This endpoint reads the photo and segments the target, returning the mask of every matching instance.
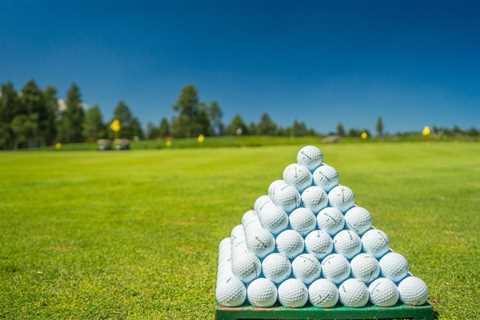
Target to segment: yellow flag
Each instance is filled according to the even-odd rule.
[[[114,119],[111,124],[110,126],[111,130],[115,132],[119,132],[121,127],[120,122],[118,119]]]
[[[425,137],[428,137],[431,133],[431,129],[427,126],[425,126],[422,131],[422,135]]]
[[[368,133],[364,131],[365,132],[362,132],[360,136],[362,140],[363,139],[364,140],[368,138]]]
[[[198,143],[200,143],[200,144],[204,142],[205,140],[205,136],[202,134],[200,134],[197,139]]]

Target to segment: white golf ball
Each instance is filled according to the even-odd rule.
[[[246,290],[245,285],[237,278],[233,276],[223,279],[217,283],[216,290],[216,300],[218,304],[223,306],[230,307],[236,307],[241,305],[245,302],[246,296]]]
[[[284,169],[283,174],[283,180],[288,184],[296,188],[300,192],[301,192],[308,187],[312,185],[312,176],[308,168],[302,165],[294,163],[289,165]]]
[[[390,252],[385,255],[380,259],[379,263],[382,271],[382,275],[387,278],[395,282],[398,282],[404,278],[408,275],[408,263],[405,257],[395,252]]]
[[[261,210],[258,212],[258,216],[261,223],[264,228],[268,230],[273,234],[277,234],[286,229],[288,226],[289,221],[288,216],[284,210],[277,206],[272,202],[270,202],[263,206]]]
[[[250,211],[245,212],[243,216],[242,217],[241,221],[242,225],[246,225],[250,221],[257,218],[257,214],[256,211],[252,210],[248,210]]]
[[[269,197],[272,199],[274,198],[275,192],[277,189],[286,185],[288,184],[283,180],[279,180],[281,179],[273,181],[269,186],[268,191],[268,193],[267,191]]]
[[[297,231],[293,230],[285,230],[278,235],[276,239],[276,243],[278,251],[287,255],[288,258],[292,259],[302,253],[304,249],[304,241],[301,235]]]
[[[333,207],[328,207],[323,209],[318,213],[317,217],[317,221],[319,229],[323,230],[329,234],[333,236],[334,235],[344,228],[345,222],[342,212],[338,209]]]
[[[262,208],[267,204],[272,202],[269,196],[265,195],[261,195],[263,196],[258,197],[255,202],[254,205],[254,209],[257,213],[261,211]]]
[[[341,303],[345,306],[352,307],[362,307],[366,305],[369,300],[369,293],[368,289],[365,284],[361,281],[357,279],[348,279],[341,284],[339,288],[340,299]]]
[[[343,185],[339,185],[330,190],[328,194],[329,201],[329,205],[337,208],[344,212],[351,208],[354,204],[355,200],[354,194],[351,189]]]
[[[309,145],[300,149],[300,150],[297,155],[297,160],[298,164],[306,166],[309,170],[313,171],[316,168],[322,164],[323,158],[323,154],[320,149],[314,146],[310,145]]]
[[[257,228],[247,235],[246,240],[247,245],[248,249],[254,253],[257,257],[262,258],[274,251],[275,247],[275,239],[270,232],[263,228]]]
[[[334,244],[335,252],[343,255],[349,259],[353,258],[356,255],[360,252],[362,247],[361,240],[358,235],[354,232],[350,230],[342,230],[334,236],[333,240]]]
[[[307,235],[310,232],[316,228],[317,221],[315,216],[311,210],[307,208],[296,208],[289,216],[289,220],[291,228],[299,232],[303,236]]]
[[[332,167],[326,164],[323,164],[314,171],[312,175],[314,184],[323,188],[327,192],[339,184],[339,176],[336,170]]]
[[[348,228],[356,232],[357,234],[361,235],[371,228],[372,224],[371,217],[370,213],[365,209],[361,207],[356,206],[348,210],[345,215],[345,221]]]
[[[265,258],[262,262],[262,269],[264,276],[272,281],[277,284],[279,284],[285,280],[291,275],[292,269],[291,264],[288,258],[285,254],[277,253],[272,253]]]
[[[247,293],[248,300],[250,304],[256,307],[270,307],[274,305],[277,299],[277,289],[273,282],[268,279],[262,278],[258,278],[250,283],[248,286]]]
[[[326,279],[318,279],[311,284],[308,289],[310,302],[313,306],[327,308],[335,306],[337,304],[339,297],[339,293],[337,287],[330,281]]]
[[[293,308],[303,307],[307,303],[308,299],[308,291],[304,283],[296,279],[286,279],[278,288],[278,297],[281,304],[286,307]]]
[[[330,254],[322,260],[321,264],[323,276],[336,284],[339,284],[350,276],[350,265],[347,259],[343,255],[337,254]]]
[[[317,258],[322,259],[333,251],[333,241],[329,234],[322,230],[314,230],[307,235],[304,240],[305,244],[305,248],[307,252],[316,256]]]
[[[232,273],[236,276],[242,281],[246,283],[250,282],[259,276],[261,272],[261,265],[260,261],[253,253],[249,252],[240,252],[232,255]]]
[[[328,197],[322,187],[316,186],[311,186],[304,190],[301,196],[302,201],[304,206],[313,211],[311,212],[317,213],[328,205]]]
[[[272,199],[275,204],[280,207],[288,213],[292,211],[296,208],[300,206],[301,202],[300,195],[295,187],[289,185],[285,185],[279,187],[275,189],[274,194]]]
[[[409,276],[403,280],[399,283],[398,288],[402,302],[408,305],[422,305],[427,302],[428,296],[428,290],[427,286],[424,281],[419,278],[413,276]]]
[[[381,270],[378,262],[373,256],[364,253],[360,253],[352,259],[350,263],[351,267],[352,276],[368,284],[379,277]]]
[[[231,238],[232,242],[240,240],[245,238],[245,234],[243,225],[241,224],[234,227],[231,232]]]
[[[314,255],[310,254],[301,254],[294,259],[292,263],[292,270],[295,277],[297,279],[304,282],[305,284],[309,284],[320,277],[321,273],[321,267],[320,263]]]
[[[392,306],[396,304],[399,298],[399,292],[396,286],[390,279],[384,278],[379,278],[372,282],[369,287],[370,301],[374,304],[381,307],[388,307]]]
[[[378,258],[385,254],[389,249],[389,240],[387,235],[382,231],[378,229],[372,229],[363,234],[361,239],[363,248],[365,252],[370,254]]]

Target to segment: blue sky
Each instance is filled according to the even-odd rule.
[[[77,82],[81,88],[85,102],[100,105],[108,119],[117,100],[124,99],[144,123],[173,115],[171,107],[182,86],[192,83],[198,87],[201,99],[205,101],[217,100],[223,108],[226,122],[237,112],[249,121],[257,120],[262,112],[269,112],[274,119],[284,125],[298,119],[321,131],[333,130],[339,120],[347,127],[373,128],[376,117],[382,115],[387,131],[418,129],[424,125],[480,127],[480,5],[474,2],[450,1],[339,1],[332,5],[316,1],[109,1],[22,1],[3,0],[0,4],[0,83],[10,79],[18,88],[33,77],[41,86],[55,85],[63,96],[71,81]]]

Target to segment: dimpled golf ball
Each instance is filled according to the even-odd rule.
[[[252,210],[248,210],[250,211],[245,212],[243,216],[242,217],[241,222],[243,226],[253,219],[255,219],[257,218],[257,214],[256,211]]]
[[[299,232],[303,236],[307,235],[310,232],[316,228],[317,222],[316,217],[310,209],[306,208],[297,208],[290,214],[289,219],[290,224],[291,228]]]
[[[348,279],[341,284],[339,288],[340,299],[341,303],[345,306],[352,307],[363,307],[368,303],[369,299],[369,292],[367,286],[361,281],[357,279]]]
[[[354,205],[355,199],[354,195],[351,189],[343,185],[339,185],[330,190],[328,194],[329,201],[329,205],[337,208],[344,212],[351,208]]]
[[[272,199],[274,198],[275,192],[277,189],[286,185],[288,184],[283,180],[274,180],[270,185],[268,189],[268,196]]]
[[[288,258],[285,254],[277,253],[272,253],[266,257],[262,262],[262,268],[264,276],[272,281],[276,284],[279,284],[285,280],[291,275],[292,269],[291,264]]]
[[[339,284],[349,277],[350,273],[350,265],[347,259],[343,255],[337,254],[331,254],[324,258],[321,263],[323,276],[336,284]]]
[[[245,237],[244,228],[242,224],[236,226],[232,229],[231,236],[232,241],[238,240],[240,239],[244,239]]]
[[[310,302],[313,306],[327,308],[335,306],[337,304],[339,297],[339,293],[337,287],[330,281],[326,279],[318,279],[311,284],[308,289]]]
[[[312,212],[317,213],[328,205],[328,197],[322,187],[316,186],[311,186],[304,190],[301,196],[302,202],[305,208],[309,208]]]
[[[277,234],[286,229],[288,226],[289,221],[288,216],[285,211],[271,202],[263,206],[262,209],[258,212],[258,216],[261,223],[264,228],[268,230],[273,234]]]
[[[352,259],[350,263],[351,267],[352,276],[368,284],[379,277],[381,270],[378,262],[373,256],[364,253],[360,253]]]
[[[399,292],[396,286],[390,279],[384,278],[379,278],[372,282],[369,287],[370,301],[374,304],[381,307],[388,307],[392,306],[396,304],[399,298]]]
[[[389,249],[389,240],[387,235],[382,231],[378,229],[372,229],[363,234],[361,239],[363,248],[365,252],[370,254],[378,258],[384,255]]]
[[[313,182],[312,176],[308,168],[302,165],[294,163],[289,165],[284,169],[283,174],[283,180],[288,184],[296,188],[300,192],[301,192],[308,187],[312,185],[312,180]]]
[[[322,230],[314,230],[307,235],[304,240],[305,244],[305,248],[308,253],[312,254],[318,258],[322,259],[333,251],[333,241],[329,234]]]
[[[233,276],[223,279],[217,283],[216,290],[216,300],[219,305],[230,307],[234,307],[242,305],[245,301],[246,297],[246,290],[245,285],[237,278]]]
[[[334,235],[344,228],[345,222],[342,212],[338,209],[333,207],[328,207],[323,209],[318,213],[317,217],[317,221],[319,229],[323,230],[329,234],[333,236]]]
[[[278,235],[276,239],[276,243],[278,251],[285,254],[288,258],[292,259],[302,253],[304,249],[304,241],[301,235],[297,231],[293,230],[285,230]]]
[[[270,307],[274,305],[277,299],[277,289],[273,282],[268,279],[262,278],[258,278],[250,283],[248,286],[247,293],[248,300],[251,305],[258,307]]]
[[[343,255],[349,259],[353,258],[356,255],[360,252],[362,247],[360,238],[356,233],[350,230],[343,230],[336,234],[333,240],[334,244],[335,252]]]
[[[297,163],[306,167],[311,171],[315,170],[318,167],[322,164],[323,158],[323,154],[319,148],[311,145],[309,145],[300,149],[300,150],[297,155]]]
[[[320,263],[316,257],[311,254],[301,254],[294,259],[292,263],[292,270],[295,277],[297,279],[304,282],[305,284],[309,284],[320,277],[321,273],[321,267]]]
[[[400,298],[402,302],[408,305],[422,305],[427,302],[428,296],[428,289],[424,281],[419,278],[413,276],[409,276],[401,281],[398,286],[398,289],[400,294]]]
[[[307,303],[308,299],[308,291],[304,283],[296,279],[288,279],[283,282],[278,288],[278,297],[281,304],[286,307],[293,308],[303,307]]]
[[[381,268],[382,274],[385,277],[395,282],[399,281],[406,277],[408,273],[408,263],[406,259],[401,255],[395,252],[390,252],[385,255],[381,258],[379,263]]]
[[[336,170],[332,167],[326,164],[323,164],[314,171],[312,175],[314,184],[323,188],[327,192],[328,192],[339,184],[339,176]]]
[[[292,211],[300,205],[301,201],[300,195],[295,187],[288,185],[278,187],[275,191],[272,199],[275,204],[280,207],[288,213]]]
[[[366,209],[356,206],[358,207],[353,207],[346,212],[345,217],[345,221],[348,228],[354,231],[358,234],[361,235],[371,228],[372,222],[370,213]]]
[[[263,196],[258,197],[255,202],[254,205],[254,209],[257,213],[261,211],[262,208],[267,204],[272,202],[269,196],[265,195],[261,195]]]
[[[259,276],[261,272],[261,265],[260,261],[253,253],[249,252],[239,252],[232,256],[232,273],[242,281],[246,283],[250,282]]]

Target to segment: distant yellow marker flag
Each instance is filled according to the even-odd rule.
[[[361,138],[361,139],[365,140],[368,139],[368,133],[364,131],[365,132],[362,132],[360,136]]]
[[[200,134],[197,138],[198,143],[202,144],[205,140],[205,136],[202,134]]]
[[[427,126],[425,126],[422,131],[422,135],[425,137],[429,137],[431,133],[431,129]]]
[[[110,126],[111,130],[115,132],[115,133],[119,132],[121,128],[120,121],[118,119],[114,119],[116,120],[113,120]]]

